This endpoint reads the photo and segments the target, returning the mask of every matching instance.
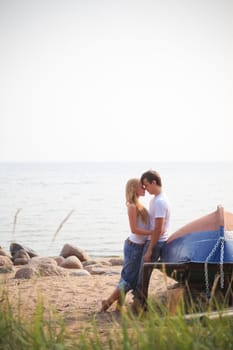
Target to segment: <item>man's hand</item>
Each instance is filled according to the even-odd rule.
[[[152,252],[148,250],[147,250],[146,254],[144,256],[144,262],[151,262],[151,258]]]

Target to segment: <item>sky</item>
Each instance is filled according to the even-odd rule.
[[[233,161],[233,0],[227,0],[78,0],[0,0],[0,162],[17,161],[149,161]]]

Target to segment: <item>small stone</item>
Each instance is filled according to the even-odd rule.
[[[114,275],[120,275],[120,272],[118,271],[112,270],[108,270],[110,271],[107,271],[103,274],[111,276]]]
[[[81,269],[79,270],[70,272],[69,275],[70,276],[75,276],[73,277],[80,276],[90,276],[90,274],[87,270]]]
[[[113,265],[111,266],[122,266],[123,264],[123,259],[121,258],[112,258],[110,260],[109,258],[109,262]]]
[[[89,269],[88,272],[93,275],[101,275],[106,273],[106,269],[99,267],[93,267]]]
[[[83,267],[85,267],[91,265],[97,264],[99,262],[96,260],[90,260],[83,262]]]
[[[78,269],[82,269],[83,267],[83,266],[80,260],[75,256],[70,256],[68,257],[62,262],[61,267],[65,268]]]
[[[66,258],[70,256],[76,256],[81,262],[89,260],[89,258],[87,254],[79,248],[71,245],[69,244],[65,244],[63,247],[61,253],[59,254],[65,258]]]
[[[99,263],[94,263],[96,264],[90,264],[92,265],[85,266],[85,268],[88,272],[93,273],[91,271],[96,268],[99,269],[97,268],[104,269],[103,265]]]
[[[111,262],[106,260],[102,260],[100,261],[99,262],[99,263],[105,266],[112,266]]]

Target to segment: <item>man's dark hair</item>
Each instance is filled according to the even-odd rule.
[[[143,185],[143,180],[146,179],[150,184],[154,181],[156,181],[157,185],[161,187],[162,187],[162,181],[160,176],[158,172],[153,170],[149,170],[142,174],[142,175],[140,179],[140,180]]]

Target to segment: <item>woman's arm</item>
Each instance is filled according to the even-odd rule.
[[[128,207],[128,215],[130,228],[132,233],[138,234],[141,235],[151,235],[152,231],[144,229],[137,227],[137,223],[136,206],[133,204],[129,204]]]

